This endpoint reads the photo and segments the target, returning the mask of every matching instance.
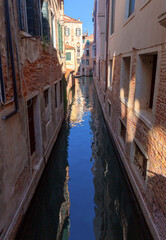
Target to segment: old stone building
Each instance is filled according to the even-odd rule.
[[[110,132],[114,139],[117,148],[141,208],[154,239],[160,239],[164,240],[166,235],[166,201],[166,141],[166,66],[165,62],[166,52],[166,4],[165,0],[127,0],[123,1],[109,0],[95,0],[93,13],[94,23],[94,48],[96,48],[96,62],[94,66],[95,83],[102,108]]]
[[[92,56],[93,52],[93,34],[89,35],[91,36],[85,35],[83,37],[83,53],[81,61],[82,59],[82,74],[86,76],[92,76],[93,74],[93,60]]]
[[[69,49],[69,47],[74,47],[75,49],[75,56],[76,54],[75,61],[75,70],[76,74],[82,74],[81,58],[82,54],[82,23],[79,18],[78,20],[77,20],[65,15],[64,14],[64,18],[65,38],[65,45],[67,45],[68,46],[67,50]],[[66,59],[66,63],[68,66],[69,61],[73,61],[72,58],[72,52],[70,53],[67,51]]]
[[[63,4],[63,0],[32,1],[16,0],[2,0],[0,4],[1,19],[0,24],[0,125],[0,239],[10,239],[14,238],[15,232],[29,204],[56,139],[64,118],[63,87],[64,53],[64,24],[63,17],[64,13]]]

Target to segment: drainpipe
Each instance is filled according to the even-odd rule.
[[[108,51],[109,37],[108,38],[109,34],[109,22],[110,8],[110,0],[107,0],[106,4],[107,8],[106,11],[107,11],[106,15],[107,13],[107,23],[106,23],[107,25],[106,32],[107,30],[106,35],[106,64],[105,68],[106,74],[106,81],[105,88],[105,92],[107,91],[108,83]]]
[[[18,95],[17,90],[16,77],[14,61],[13,46],[12,41],[11,28],[10,19],[9,8],[9,4],[8,0],[4,0],[5,13],[5,17],[6,23],[7,28],[6,28],[8,32],[7,31],[8,39],[7,39],[9,42],[9,47],[11,63],[12,74],[13,84],[14,101],[15,103],[15,110],[10,113],[7,115],[1,118],[4,120],[6,120],[8,119],[12,116],[17,113],[19,109],[18,104]]]
[[[3,73],[2,63],[1,54],[1,50],[0,53],[0,79],[1,93],[1,101],[2,103],[6,102],[5,87]]]

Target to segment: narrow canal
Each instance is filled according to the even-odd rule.
[[[18,233],[16,239],[21,240],[94,240],[151,240],[152,238],[134,196],[121,165],[116,151],[108,134],[107,130],[99,104],[92,78],[81,78],[76,80],[75,87],[72,92],[73,98],[73,103],[70,112],[70,119],[65,122],[63,126],[57,142],[54,147],[48,164],[40,182],[38,188],[32,201]]]

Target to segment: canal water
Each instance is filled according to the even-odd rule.
[[[21,240],[119,240],[151,240],[152,238],[146,224],[121,164],[111,139],[108,133],[98,100],[92,78],[81,78],[76,80],[75,88],[70,93],[70,97],[71,107],[69,111],[69,118],[64,123],[60,134],[51,154],[49,162],[43,175],[33,199],[20,227],[16,239]]]

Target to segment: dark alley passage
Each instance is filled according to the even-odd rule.
[[[101,110],[92,78],[80,78],[75,80],[75,87],[72,91],[71,102],[73,102],[70,111],[70,117],[64,123],[57,141],[54,147],[47,166],[28,210],[21,225],[16,238],[18,240],[84,240],[102,239],[103,240],[151,240],[152,238],[148,228],[133,193],[115,148],[109,135],[107,129]]]

